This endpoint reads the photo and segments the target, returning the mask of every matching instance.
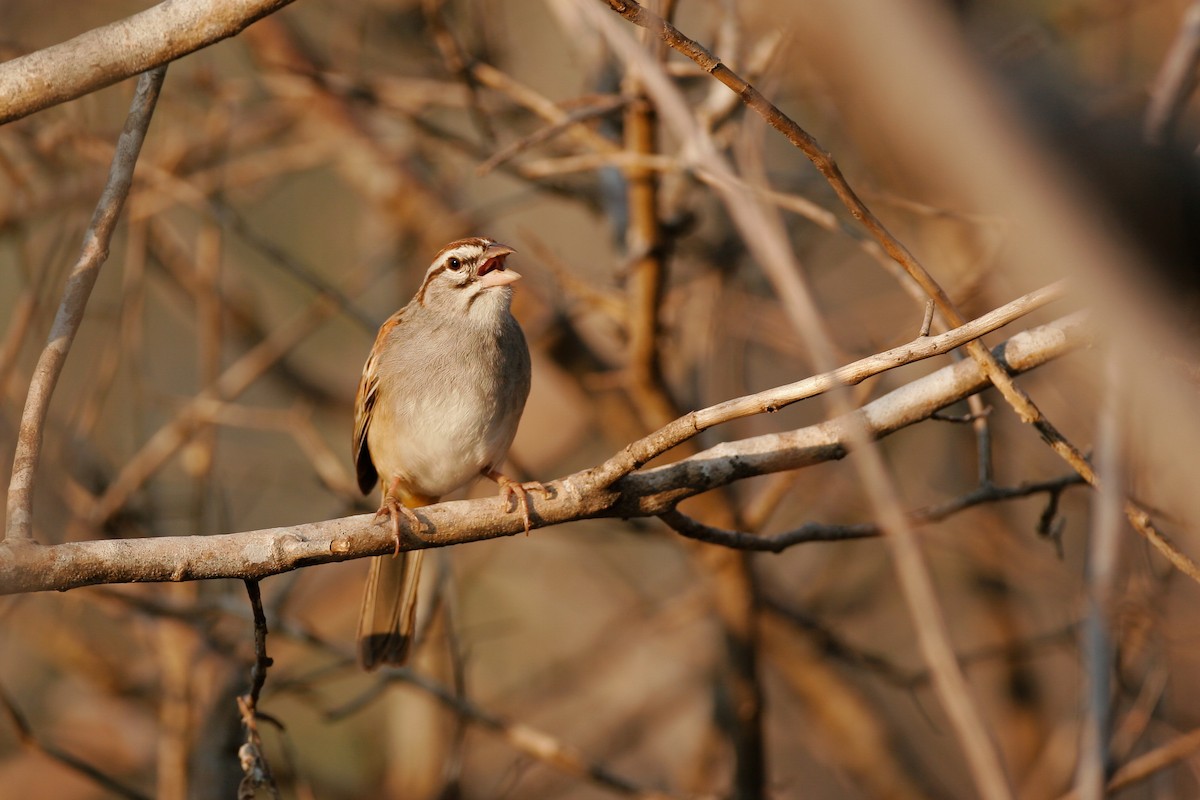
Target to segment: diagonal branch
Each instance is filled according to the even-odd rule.
[[[36,366],[21,420],[7,501],[5,540],[32,540],[33,488],[50,401],[75,335],[82,321],[85,308],[102,266],[108,258],[110,241],[132,183],[133,172],[153,113],[166,71],[164,66],[145,73],[139,78],[125,126],[119,138],[107,181],[84,237],[81,253],[67,280],[62,300],[51,329],[48,342]]]
[[[716,425],[763,413],[771,413],[801,400],[816,396],[839,386],[851,386],[900,365],[951,351],[987,333],[995,330],[1063,296],[1066,284],[1058,282],[1036,290],[959,327],[937,336],[920,336],[911,342],[851,363],[831,372],[819,374],[788,385],[730,400],[683,416],[651,434],[627,446],[623,450],[594,469],[595,478],[601,485],[606,486],[684,441]]]

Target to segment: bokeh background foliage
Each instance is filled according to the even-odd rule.
[[[413,294],[432,254],[453,237],[486,233],[518,249],[515,310],[534,351],[533,391],[511,456],[510,473],[545,481],[594,464],[679,413],[813,374],[815,361],[727,212],[580,5],[589,0],[370,0],[358,3],[300,2],[170,66],[124,217],[55,398],[37,487],[35,527],[38,541],[221,533],[288,525],[374,509],[354,488],[348,448],[355,386],[376,326]],[[932,687],[887,549],[879,539],[810,544],[757,555],[690,543],[654,520],[595,520],[436,552],[423,644],[411,673],[364,675],[352,661],[363,561],[299,570],[263,582],[274,659],[260,709],[281,723],[263,728],[278,787],[288,797],[968,797],[977,789]],[[1110,675],[1109,773],[1198,726],[1196,587],[1126,529],[1103,623],[1113,646],[1099,666],[1084,652],[1091,494],[1076,486],[971,508],[920,528],[920,542],[972,691],[1018,797],[1057,798],[1075,787],[1089,678]],[[9,711],[0,727],[0,797],[228,797],[239,779],[236,695],[245,691],[253,643],[243,586],[226,582],[101,587],[0,601],[0,685]],[[1094,266],[1032,259],[1028,233],[1009,215],[985,169],[994,155],[936,108],[955,88],[900,55],[908,29],[834,28],[863,3],[686,1],[660,8],[819,139],[870,205],[972,317],[1074,270]],[[1141,313],[1194,333],[1193,156],[1144,148],[1148,137],[1191,151],[1197,122],[1190,106],[1150,137],[1148,97],[1192,4],[1179,0],[963,0],[888,6],[979,69],[992,100],[1119,246],[1138,244]],[[130,80],[0,128],[0,451],[9,463],[26,388],[105,175],[133,88]],[[925,309],[801,154],[687,60],[653,47],[695,115],[751,183],[771,187],[842,362],[911,340]],[[852,463],[841,461],[739,483],[683,507],[708,523],[773,534],[805,524],[870,522],[871,508]],[[1195,552],[1194,466],[1171,451],[1170,414],[1139,402],[1155,390],[1126,373],[1127,483],[1159,510],[1182,550]],[[880,442],[905,508],[919,509],[969,492],[980,483],[978,430],[952,421],[928,421]],[[1095,445],[1107,357],[1093,350],[1021,378],[1021,384],[1084,451]],[[6,59],[141,10],[139,4],[3,2]],[[1004,486],[1067,476],[1067,467],[990,392],[990,477]],[[705,432],[700,446],[820,422],[828,407],[812,401]],[[1200,792],[1199,762],[1187,752],[1121,797],[1184,797]],[[852,390],[859,404],[948,362],[949,356],[878,377]],[[226,372],[272,334],[288,345],[239,383]],[[889,65],[908,94],[872,84],[873,54]],[[1021,322],[1023,328],[1072,310],[1058,305]],[[95,767],[119,787],[74,768],[72,758]],[[225,393],[200,404],[194,398],[215,384]]]

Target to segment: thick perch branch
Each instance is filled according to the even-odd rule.
[[[367,514],[301,525],[221,535],[90,541],[44,546],[25,541],[0,543],[0,594],[64,589],[103,583],[178,581],[219,578],[258,579],[305,566],[391,553],[395,544],[389,524],[377,524],[374,515]],[[803,467],[844,456],[851,420],[836,418],[807,428],[724,443],[674,464],[624,475],[607,464],[549,483],[555,495],[535,502],[532,517],[537,527],[596,517],[641,517],[662,514],[687,498],[748,477]],[[964,360],[921,378],[879,398],[854,413],[876,439],[931,416],[934,412],[990,385],[977,362]],[[419,510],[427,532],[419,539],[409,536],[402,549],[443,546],[513,535],[525,530],[519,515],[508,513],[501,497],[442,503]],[[1088,342],[1083,317],[1076,315],[1017,335],[996,349],[996,357],[1015,373],[1030,370]],[[662,430],[642,441],[656,441]],[[608,463],[624,460],[625,451]]]

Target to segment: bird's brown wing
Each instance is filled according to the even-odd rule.
[[[379,356],[384,340],[401,321],[401,312],[397,311],[380,328],[373,346],[363,369],[356,395],[352,449],[359,488],[365,494],[371,493],[378,479],[378,474],[370,454],[368,443],[368,433],[379,390]]]

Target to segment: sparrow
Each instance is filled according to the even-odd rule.
[[[413,299],[382,324],[367,358],[356,395],[353,437],[353,456],[360,490],[368,495],[378,482],[383,496],[377,517],[390,516],[397,543],[397,553],[372,559],[358,627],[359,661],[365,669],[404,664],[412,646],[423,549],[401,551],[400,518],[408,520],[410,531],[419,532],[423,526],[412,509],[436,503],[440,498],[485,476],[499,483],[501,494],[516,502],[528,532],[530,525],[527,491],[543,489],[539,483],[521,484],[498,472],[512,443],[530,390],[531,364],[525,336],[511,312],[512,284],[522,276],[505,265],[515,250],[490,238],[474,237],[451,242],[436,255]]]

